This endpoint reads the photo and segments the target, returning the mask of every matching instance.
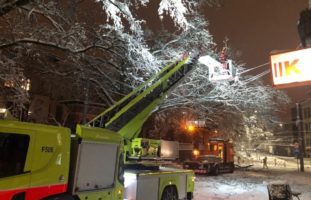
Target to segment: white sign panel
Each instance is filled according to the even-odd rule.
[[[300,50],[289,52],[273,55],[271,55],[271,67],[273,82],[275,86],[294,86],[306,84],[311,80],[311,48]]]
[[[223,64],[219,62],[210,56],[208,55],[207,55],[199,58],[199,62],[204,65],[208,66],[209,70],[209,80],[212,81],[224,80],[229,79],[233,79],[233,72],[232,61],[230,60],[228,60],[224,63]]]

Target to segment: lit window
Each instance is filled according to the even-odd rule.
[[[21,86],[24,90],[29,91],[30,89],[30,84],[31,86],[30,82],[30,79],[25,79],[27,80],[22,79],[22,86]]]
[[[31,84],[30,79],[26,79],[22,78],[20,84],[21,84],[21,88],[27,91],[31,90],[30,89]],[[12,88],[16,86],[17,85],[19,85],[15,83],[17,82],[11,79],[8,80],[5,80],[4,85],[5,87]]]
[[[0,113],[5,113],[6,112],[6,108],[0,108]]]
[[[6,87],[11,87],[9,88],[14,87],[14,81],[12,80],[6,80],[4,83],[5,88]]]

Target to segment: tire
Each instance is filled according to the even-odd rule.
[[[187,192],[187,196],[186,200],[192,200],[193,198],[193,193],[191,192]]]
[[[173,186],[169,186],[165,188],[162,194],[161,200],[178,200],[178,194],[176,188]]]
[[[233,173],[235,168],[235,167],[233,163],[230,165],[230,169],[229,173]]]
[[[62,195],[57,195],[49,197],[47,197],[41,200],[75,200],[79,199],[79,198],[71,196],[72,195],[66,194],[60,194]]]
[[[213,173],[216,177],[219,173],[219,167],[220,166],[216,165],[213,171]]]

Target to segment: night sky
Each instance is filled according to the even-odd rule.
[[[214,8],[204,8],[204,12],[210,23],[210,27],[209,29],[214,38],[215,42],[221,46],[223,41],[226,36],[229,38],[229,45],[242,56],[239,58],[246,63],[248,68],[254,67],[264,63],[269,62],[269,55],[272,50],[295,50],[298,46],[300,42],[297,30],[297,24],[300,12],[308,7],[308,0],[224,0],[224,7]],[[288,88],[285,90],[294,102],[300,101],[307,97],[307,91],[311,91],[311,86]],[[268,84],[273,84],[269,73],[263,80]],[[266,65],[266,68],[262,68],[253,73],[259,73],[270,67]]]

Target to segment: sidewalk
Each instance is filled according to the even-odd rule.
[[[294,170],[298,170],[297,159],[294,157],[288,157],[272,155],[268,154],[258,153],[254,153],[247,155],[243,152],[238,152],[237,155],[240,156],[240,163],[238,163],[238,160],[236,155],[235,162],[235,163],[241,166],[252,165],[257,168],[262,168],[263,166],[263,159],[266,155],[267,159],[267,162],[268,168],[275,169],[279,168],[283,169]],[[305,158],[304,160],[304,164],[305,170],[310,171],[311,171],[311,159],[309,158]],[[298,163],[299,165],[299,161],[298,159]]]

